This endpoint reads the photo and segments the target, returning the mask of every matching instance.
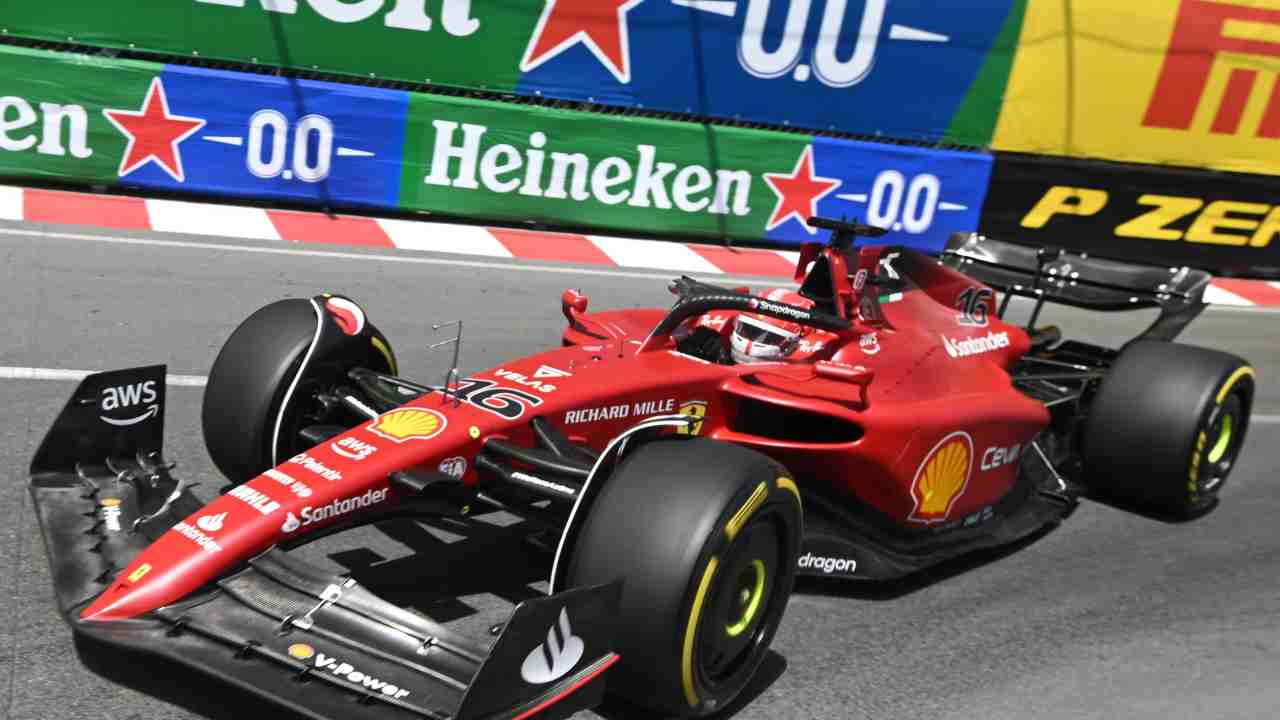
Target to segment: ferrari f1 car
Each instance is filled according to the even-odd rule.
[[[1187,268],[1153,268],[959,235],[938,260],[900,247],[855,246],[854,237],[879,231],[852,223],[813,219],[832,239],[802,248],[793,288],[758,295],[681,278],[669,287],[678,298],[672,308],[588,311],[588,297],[566,290],[560,303],[568,324],[558,348],[463,377],[429,385],[400,378],[392,348],[355,301],[334,294],[275,302],[252,315],[231,335],[212,367],[204,397],[203,432],[210,455],[231,485],[206,504],[175,476],[161,454],[165,369],[150,366],[87,377],[58,417],[31,465],[31,480],[61,608],[77,634],[171,658],[312,716],[328,718],[511,718],[564,713],[599,701],[604,689],[659,713],[699,717],[725,707],[746,685],[776,632],[797,574],[866,582],[899,578],[967,553],[1008,544],[1053,527],[1089,495],[1148,514],[1193,517],[1211,511],[1244,442],[1254,390],[1254,371],[1237,356],[1171,342],[1202,308],[1208,274]],[[525,517],[548,535],[549,594],[518,606],[491,647],[380,599],[357,583],[292,558],[287,550],[330,533],[400,515],[471,515],[496,508]],[[1036,326],[1048,301],[1101,310],[1159,308],[1157,320],[1118,350],[1062,337],[1057,328]],[[1004,320],[1011,296],[1035,302],[1025,328]]]

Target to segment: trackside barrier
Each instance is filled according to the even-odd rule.
[[[44,178],[337,207],[425,211],[472,218],[525,221],[643,233],[665,233],[793,244],[818,237],[802,220],[812,215],[859,217],[894,230],[886,240],[936,251],[951,232],[975,229],[992,165],[988,155],[566,110],[13,47],[0,45],[6,91],[0,99],[0,174],[16,178]]]

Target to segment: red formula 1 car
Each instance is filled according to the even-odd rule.
[[[173,477],[161,454],[165,376],[160,366],[104,373],[87,378],[58,418],[31,465],[31,479],[61,607],[77,633],[173,658],[315,717],[517,718],[566,712],[599,701],[604,688],[657,712],[696,716],[714,712],[736,697],[760,661],[782,616],[796,573],[860,581],[894,579],[975,550],[1010,543],[1060,522],[1086,493],[1149,514],[1198,515],[1210,510],[1243,442],[1254,388],[1252,368],[1234,356],[1170,342],[1200,310],[1208,275],[1190,269],[1149,268],[959,236],[939,260],[907,250],[852,244],[875,228],[815,218],[833,239],[802,248],[797,288],[756,295],[681,278],[673,283],[674,307],[587,312],[588,298],[567,290],[561,304],[568,323],[561,347],[433,387],[399,378],[390,346],[355,302],[335,294],[277,302],[252,315],[230,337],[211,370],[203,408],[205,444],[231,486],[206,505]],[[493,509],[514,512],[551,531],[550,595],[519,605],[492,648],[381,600],[348,577],[334,576],[289,556],[288,549],[329,533],[403,514],[467,516]],[[1103,310],[1160,307],[1157,322],[1118,351],[1068,339],[1035,321],[1046,300]],[[1029,295],[1037,304],[1026,329],[1002,320],[1011,295]]]

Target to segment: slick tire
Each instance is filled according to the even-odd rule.
[[[363,367],[384,372],[394,372],[389,346],[375,328],[368,326],[369,337],[353,336],[338,350],[325,357],[310,357],[304,369],[302,365],[317,334],[317,308],[310,299],[286,299],[264,306],[239,325],[221,349],[209,374],[202,406],[202,430],[213,463],[233,483],[242,483],[302,450],[296,431],[306,422],[319,422],[324,414],[315,396],[317,390],[326,390],[341,382],[350,367]],[[381,352],[369,342],[375,336],[386,350]],[[289,406],[282,409],[287,394]],[[279,442],[274,441],[279,426]]]
[[[1254,371],[1244,360],[1223,352],[1168,342],[1145,340],[1132,343],[1121,352],[1096,394],[1083,432],[1083,456],[1086,481],[1094,492],[1164,515],[1185,518],[1196,517],[1211,510],[1245,440],[1254,392]]]
[[[675,716],[703,716],[724,708],[742,691],[762,661],[783,614],[793,586],[803,526],[800,494],[786,469],[768,457],[742,447],[701,438],[664,438],[642,445],[626,456],[598,492],[572,550],[566,577],[571,588],[623,579],[616,650],[623,659],[610,675],[608,692],[648,709]]]

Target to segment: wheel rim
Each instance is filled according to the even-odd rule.
[[[766,582],[766,569],[763,561],[754,558],[748,566],[748,571],[740,575],[738,583],[740,589],[734,594],[741,609],[741,614],[737,621],[726,625],[725,632],[731,637],[738,637],[746,630],[757,615],[763,599]]]
[[[1246,423],[1243,413],[1243,400],[1240,392],[1232,392],[1209,419],[1204,431],[1204,437],[1210,444],[1204,458],[1204,467],[1198,484],[1202,492],[1215,493],[1220,487],[1232,467],[1241,447]]]
[[[1224,414],[1220,422],[1220,427],[1217,440],[1209,453],[1208,460],[1212,463],[1216,463],[1220,461],[1225,454],[1230,442],[1232,436],[1233,416],[1229,414]]]
[[[781,544],[777,525],[772,519],[758,517],[743,529],[725,554],[710,598],[708,614],[704,617],[696,654],[700,678],[705,685],[714,688],[733,683],[743,674],[752,671],[763,651],[765,639],[776,621],[772,599],[780,574]]]

